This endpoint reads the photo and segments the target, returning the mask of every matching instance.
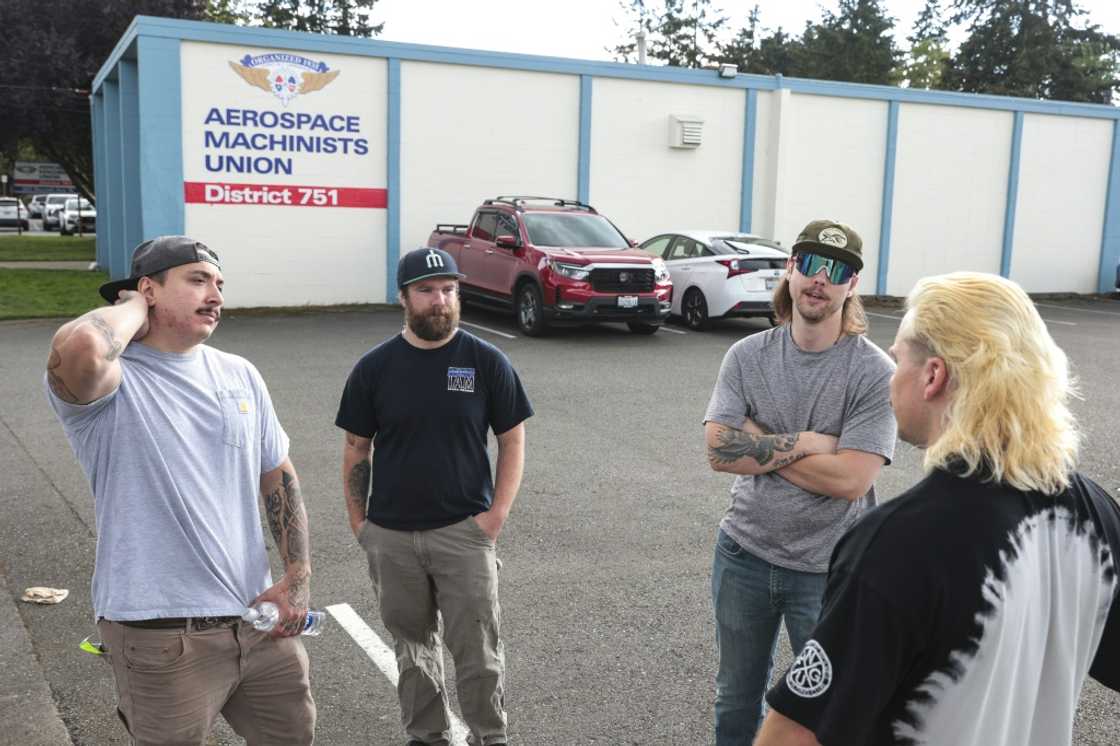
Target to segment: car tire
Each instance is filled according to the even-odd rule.
[[[642,335],[651,335],[657,332],[660,327],[658,324],[651,324],[640,322],[627,322],[627,326],[632,333]]]
[[[65,225],[60,223],[59,231],[61,236],[66,236],[70,235],[70,233],[67,229]]]
[[[515,298],[514,309],[518,327],[525,335],[533,337],[540,336],[547,332],[547,324],[544,317],[543,300],[539,289],[533,282],[526,282],[517,289]]]
[[[681,302],[681,314],[686,326],[695,331],[703,331],[709,328],[710,322],[706,300],[702,292],[697,288],[693,287],[686,292]]]

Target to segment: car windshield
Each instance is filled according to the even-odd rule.
[[[68,195],[63,195],[59,196],[51,196],[47,198],[47,204],[65,204],[66,200],[74,198]]]
[[[79,210],[79,200],[72,198],[66,201],[65,208],[67,210]],[[90,210],[92,206],[89,201],[84,198],[80,200],[80,210]]]
[[[776,242],[754,236],[729,236],[712,239],[712,248],[716,253],[725,254],[733,254],[738,253],[747,254],[751,253],[753,248],[760,246],[785,252],[783,248]]]
[[[593,247],[625,249],[629,247],[627,240],[607,219],[600,215],[585,213],[530,213],[524,215],[524,221],[531,243],[538,246],[555,247]]]

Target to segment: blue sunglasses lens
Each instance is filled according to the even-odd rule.
[[[807,277],[814,277],[822,268],[826,270],[827,276],[831,284],[838,284],[846,282],[855,274],[855,269],[849,264],[841,260],[812,253],[801,253],[796,256],[796,266],[799,272]]]

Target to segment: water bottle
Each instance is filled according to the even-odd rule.
[[[254,628],[260,631],[271,631],[277,624],[279,620],[279,610],[276,604],[267,601],[247,609],[242,616],[242,619],[252,624]],[[308,610],[301,634],[307,636],[317,636],[321,633],[325,612],[318,610]]]

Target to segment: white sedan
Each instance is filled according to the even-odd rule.
[[[714,231],[682,231],[657,235],[641,244],[641,249],[664,259],[671,275],[674,288],[671,314],[681,317],[687,326],[695,330],[708,328],[711,318],[764,317],[775,323],[771,301],[772,293],[784,274],[789,253],[775,242],[755,235]]]

